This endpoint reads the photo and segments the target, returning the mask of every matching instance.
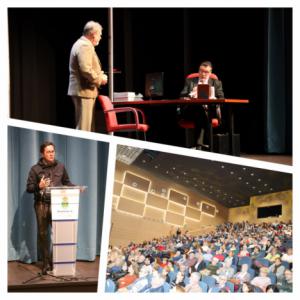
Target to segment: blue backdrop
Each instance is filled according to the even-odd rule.
[[[32,165],[36,164],[40,157],[39,150],[40,144],[47,140],[53,141],[56,146],[56,159],[65,164],[67,170],[71,181],[75,184],[88,186],[87,190],[81,194],[79,212],[78,240],[77,259],[92,261],[100,252],[100,248],[104,202],[105,192],[108,150],[109,145],[107,143],[72,137],[62,135],[19,128],[9,127],[8,130],[8,260],[18,260],[29,263],[37,261],[38,256],[37,249],[37,227],[35,213],[33,207],[34,202],[33,195],[26,192],[26,183],[28,174]]]

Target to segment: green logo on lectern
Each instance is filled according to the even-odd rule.
[[[69,206],[68,197],[66,196],[65,195],[62,199],[61,205],[63,208],[67,208]]]

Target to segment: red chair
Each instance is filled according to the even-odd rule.
[[[195,78],[199,78],[199,73],[192,73],[187,76],[188,79]],[[212,73],[210,74],[210,78],[218,80],[218,78],[216,74]]]
[[[104,112],[107,131],[110,135],[114,132],[126,132],[135,131],[138,137],[138,132],[143,132],[144,136],[144,140],[146,140],[146,133],[150,127],[145,123],[145,116],[143,111],[137,108],[128,107],[114,108],[113,104],[108,96],[99,95],[98,98]],[[127,112],[131,112],[133,115],[135,123],[125,124],[119,124],[116,114],[119,113],[124,113]],[[139,118],[139,112],[142,118],[142,123],[140,123]]]
[[[195,128],[195,123],[192,121],[181,119],[178,123],[179,126],[185,130],[185,146],[189,148],[192,143],[193,137],[193,131]],[[218,118],[212,118],[210,122],[211,127],[213,128],[217,128],[220,124],[220,122]],[[185,78],[190,79],[195,78],[199,78],[199,73],[191,73]],[[210,78],[218,80],[218,78],[216,74],[212,73],[210,74]],[[203,145],[203,140],[202,143]]]

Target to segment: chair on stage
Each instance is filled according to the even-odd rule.
[[[199,78],[199,73],[192,73],[187,76],[188,79],[195,78]],[[215,79],[218,80],[218,78],[216,74],[212,73],[211,72],[210,77],[211,79]]]
[[[138,132],[143,132],[144,136],[144,140],[146,140],[146,133],[149,129],[149,125],[147,125],[144,113],[141,109],[129,107],[114,108],[113,104],[108,96],[99,95],[98,98],[104,112],[107,131],[109,134],[113,134],[115,132],[130,132],[135,131],[138,139]],[[134,123],[127,123],[119,124],[116,113],[132,113],[134,119]],[[141,117],[141,123],[139,117],[139,113]]]
[[[179,127],[183,128],[185,131],[185,147],[190,148],[194,143],[193,144],[194,138],[194,131],[196,127],[195,123],[192,121],[181,119],[178,123]],[[211,118],[213,119],[209,120],[209,124],[211,129],[210,135],[212,135],[212,128],[218,128],[220,124],[220,120],[217,118]],[[185,78],[190,79],[195,78],[199,78],[199,73],[191,73]],[[202,131],[201,134],[201,140],[200,144],[205,148],[203,141],[204,135],[204,131]],[[210,77],[210,78],[214,79],[218,79],[217,75],[211,72]],[[214,137],[210,136],[211,140]]]

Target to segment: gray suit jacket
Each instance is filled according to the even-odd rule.
[[[96,98],[98,94],[98,88],[101,84],[102,78],[102,73],[100,61],[95,51],[95,47],[93,45],[86,37],[82,36],[74,44],[71,50],[69,64],[69,70],[70,74],[69,79],[68,95],[73,96],[77,96],[85,98]]]

